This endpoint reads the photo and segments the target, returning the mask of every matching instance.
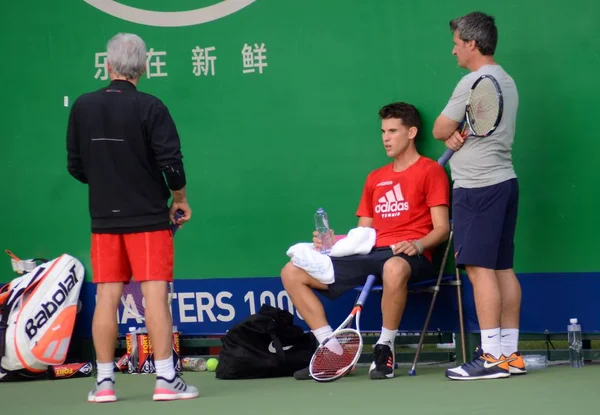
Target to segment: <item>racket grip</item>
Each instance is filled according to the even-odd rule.
[[[362,305],[366,299],[374,283],[375,279],[375,275],[371,274],[367,277],[367,280],[363,286],[363,288],[359,297],[356,303],[358,305]]]
[[[177,210],[174,215],[175,220],[176,220],[184,216],[184,212],[181,210]],[[173,234],[177,231],[178,227],[178,225],[174,223],[173,225],[172,223],[171,229]]]
[[[445,166],[446,164],[452,156],[454,152],[453,150],[449,149],[447,149],[439,159],[438,162],[441,166]]]

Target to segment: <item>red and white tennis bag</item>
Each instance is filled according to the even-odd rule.
[[[55,365],[64,363],[70,344],[78,308],[79,295],[84,279],[84,267],[80,261],[70,255],[64,254],[62,256],[40,265],[28,273],[15,279],[0,289],[0,381],[13,379],[15,374],[21,377],[34,378],[46,372],[49,365]]]

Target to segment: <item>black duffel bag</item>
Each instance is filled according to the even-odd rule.
[[[216,371],[216,378],[221,379],[246,379],[290,376],[297,370],[307,367],[313,354],[317,347],[317,342],[312,332],[305,333],[301,327],[293,324],[293,315],[287,311],[264,304],[258,312],[232,327],[222,339],[222,346]]]

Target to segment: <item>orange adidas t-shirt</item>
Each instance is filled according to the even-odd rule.
[[[431,207],[442,205],[449,206],[449,181],[445,170],[436,162],[428,158],[421,156],[417,161],[402,172],[394,172],[392,163],[372,171],[367,177],[362,196],[356,215],[360,217],[368,217],[373,219],[373,227],[376,231],[376,240],[375,247],[383,247],[407,240],[415,240],[423,237],[429,233],[433,228],[430,212]],[[432,256],[431,251],[425,251],[424,255],[431,260]]]

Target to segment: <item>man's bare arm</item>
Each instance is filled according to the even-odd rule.
[[[460,123],[449,118],[444,115],[439,115],[434,124],[433,131],[432,133],[435,139],[445,141],[456,131],[460,124]]]
[[[449,219],[449,211],[448,207],[444,205],[430,207],[431,218],[432,216],[433,229],[425,236],[418,241],[423,247],[424,250],[435,249],[440,244],[448,239],[450,230]]]
[[[367,217],[359,217],[358,225],[356,226],[361,227],[372,227],[373,223],[373,218]]]
[[[410,256],[422,254],[424,250],[431,250],[438,246],[439,244],[448,239],[449,233],[449,220],[448,207],[444,205],[430,207],[431,218],[432,216],[433,229],[429,233],[419,240],[407,241],[400,241],[392,246],[393,253],[395,254],[403,253]]]

